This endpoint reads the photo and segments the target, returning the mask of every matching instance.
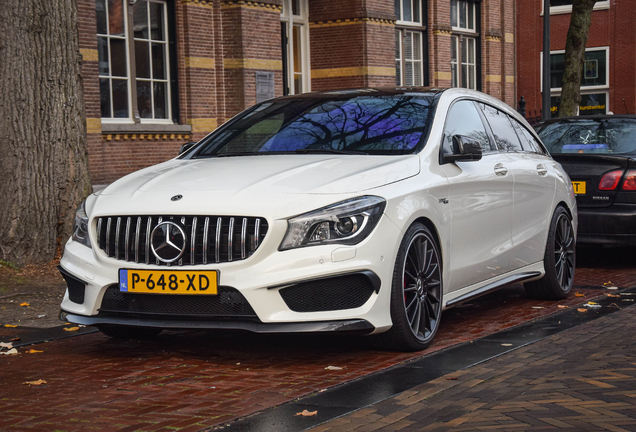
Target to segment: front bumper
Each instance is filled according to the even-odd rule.
[[[593,208],[579,207],[578,212],[578,231],[577,244],[620,246],[636,246],[636,205],[632,204],[627,204],[615,203],[607,207]]]
[[[309,247],[280,252],[278,246],[286,228],[286,222],[272,224],[266,240],[252,256],[243,261],[195,266],[179,266],[179,270],[217,270],[220,274],[219,286],[237,290],[244,298],[255,313],[250,317],[216,317],[211,315],[196,317],[187,314],[157,313],[144,314],[133,311],[115,314],[100,310],[107,291],[118,284],[118,272],[120,268],[152,269],[154,267],[109,258],[99,250],[91,249],[72,241],[68,241],[61,263],[61,270],[84,285],[83,302],[78,303],[71,290],[67,289],[61,308],[67,321],[85,325],[124,325],[169,328],[199,328],[240,329],[258,332],[343,331],[382,332],[391,326],[389,305],[393,268],[401,234],[397,226],[384,215],[372,234],[357,246],[330,245]],[[365,302],[352,308],[333,310],[307,311],[289,306],[289,301],[283,298],[285,289],[327,278],[346,276],[353,274],[372,274],[375,278],[374,289]],[[130,294],[134,296],[147,296],[147,294]]]

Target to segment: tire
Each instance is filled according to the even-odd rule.
[[[388,331],[378,336],[377,342],[385,349],[411,352],[422,350],[430,345],[438,329],[441,316],[443,291],[442,284],[442,264],[439,249],[429,229],[420,223],[415,223],[407,231],[400,245],[394,269],[392,284],[390,312],[393,325]]]
[[[544,300],[557,300],[566,298],[572,287],[575,270],[576,246],[571,217],[563,207],[559,206],[554,212],[550,225],[544,257],[545,274],[542,279],[524,284],[527,293],[530,298]]]
[[[97,328],[104,334],[112,338],[127,340],[132,339],[152,339],[162,332],[163,329],[159,328],[131,327],[121,326],[102,325]]]

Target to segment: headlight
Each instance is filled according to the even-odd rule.
[[[292,218],[288,220],[288,229],[279,249],[284,250],[308,246],[331,244],[342,244],[351,245],[359,243],[367,237],[377,224],[387,203],[383,198],[372,196],[364,196],[338,203]]]
[[[85,210],[85,201],[83,201],[78,207],[76,211],[74,223],[72,239],[90,248],[91,245],[88,233],[88,217]]]

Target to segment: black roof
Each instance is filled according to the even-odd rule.
[[[325,99],[346,97],[347,98],[359,96],[387,96],[398,95],[408,93],[422,93],[423,96],[438,96],[448,88],[428,87],[375,87],[373,88],[343,89],[313,92],[296,95],[292,95],[276,98],[276,100],[311,99]]]
[[[626,114],[621,114],[617,115],[613,114],[607,114],[603,115],[590,115],[578,116],[560,117],[554,118],[540,122],[533,126],[535,127],[552,124],[552,123],[567,122],[587,121],[592,120],[600,120],[623,119],[627,119],[636,120],[636,115]]]

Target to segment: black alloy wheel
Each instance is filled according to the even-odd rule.
[[[393,324],[390,330],[383,334],[383,344],[386,348],[404,351],[417,351],[426,348],[432,341],[439,327],[442,309],[442,263],[438,247],[428,228],[417,222],[409,228],[400,246],[394,270],[391,304],[391,316]]]
[[[557,300],[566,298],[572,287],[575,272],[576,244],[572,220],[567,211],[562,207],[558,207],[552,218],[547,241],[544,258],[545,275],[542,279],[524,284],[526,290],[530,298],[548,300]]]

